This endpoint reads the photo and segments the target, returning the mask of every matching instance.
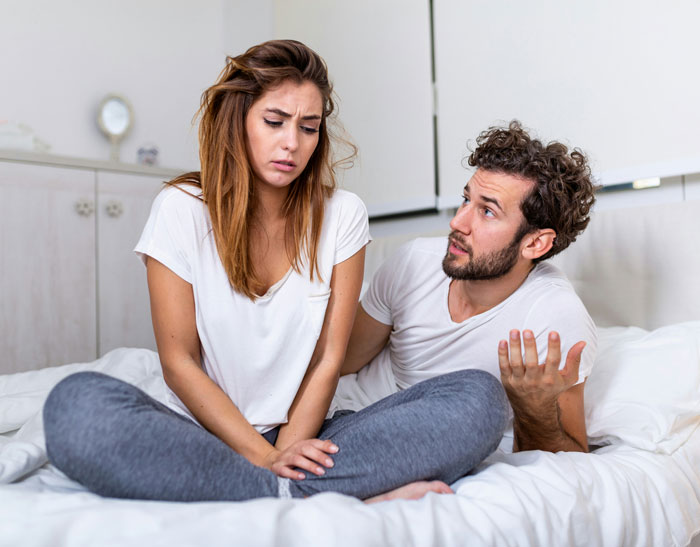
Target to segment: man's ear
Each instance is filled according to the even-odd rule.
[[[523,239],[523,245],[521,253],[524,258],[534,260],[546,254],[552,247],[557,233],[552,229],[539,229],[527,235]]]

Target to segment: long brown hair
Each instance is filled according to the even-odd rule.
[[[245,120],[251,106],[264,92],[290,80],[299,84],[308,81],[316,85],[322,95],[323,111],[318,134],[318,143],[303,172],[291,185],[283,207],[290,243],[287,252],[294,270],[300,273],[304,259],[308,261],[311,280],[320,275],[318,263],[318,245],[322,228],[325,200],[333,194],[336,184],[331,154],[328,118],[334,110],[332,87],[324,61],[312,50],[300,42],[292,40],[272,40],[250,48],[240,56],[227,58],[227,62],[216,83],[203,93],[198,113],[201,117],[199,135],[201,171],[183,174],[168,183],[172,185],[191,184],[201,187],[204,202],[208,208],[218,253],[232,287],[252,300],[257,297],[255,289],[263,285],[252,264],[250,244],[250,228],[256,197],[246,143]]]

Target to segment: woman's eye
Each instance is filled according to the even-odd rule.
[[[265,123],[273,127],[278,127],[282,125],[282,121],[278,121],[270,120],[266,118],[263,118]]]
[[[301,126],[301,128],[304,132],[312,134],[318,133],[320,131],[316,128],[307,126]]]

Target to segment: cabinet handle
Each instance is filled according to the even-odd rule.
[[[106,204],[105,210],[108,216],[115,218],[117,218],[122,215],[123,211],[123,206],[121,202],[113,200]]]
[[[75,209],[78,215],[85,217],[88,217],[92,215],[94,211],[94,201],[87,199],[83,198],[78,200],[75,204]]]

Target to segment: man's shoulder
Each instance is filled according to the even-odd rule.
[[[447,236],[439,237],[421,237],[410,241],[405,246],[410,252],[411,259],[417,261],[434,261],[436,256],[439,264],[445,254],[447,246]]]
[[[516,292],[521,302],[526,302],[530,310],[530,315],[546,310],[546,314],[551,317],[557,317],[573,314],[581,314],[584,318],[589,316],[584,304],[576,292],[574,287],[562,270],[552,264],[543,261],[535,267],[521,287]]]
[[[573,286],[564,272],[556,266],[547,262],[541,262],[533,269],[522,287],[526,288],[530,287],[538,289],[553,289],[558,288],[567,291],[575,292]]]

